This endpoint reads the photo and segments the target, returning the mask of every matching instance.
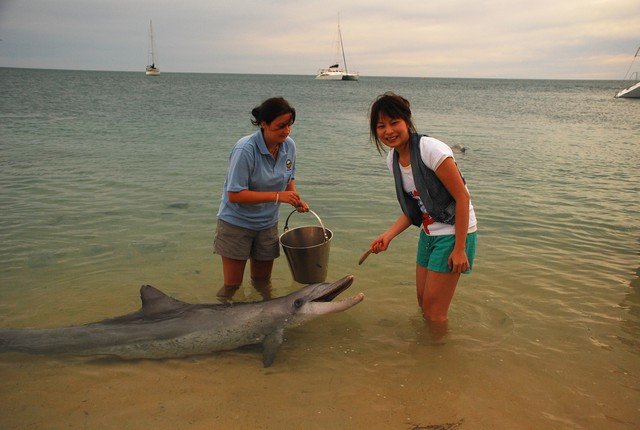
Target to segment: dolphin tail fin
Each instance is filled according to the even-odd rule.
[[[263,342],[263,363],[264,367],[268,367],[272,364],[275,359],[276,352],[282,343],[283,339],[284,328],[279,328],[266,336]]]

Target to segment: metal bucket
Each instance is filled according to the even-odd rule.
[[[286,220],[284,228],[284,233],[278,238],[281,244],[289,265],[294,280],[300,283],[307,284],[325,282],[327,275],[330,243],[332,236],[332,232],[325,228],[319,216],[315,212],[308,210],[320,221],[320,226],[306,226],[294,228],[290,230],[288,227],[289,217],[298,210],[293,210],[289,215]]]

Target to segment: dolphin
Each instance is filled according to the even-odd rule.
[[[464,146],[460,144],[455,144],[451,146],[451,150],[452,149],[454,153],[460,153],[464,154],[467,150],[468,149]]]
[[[84,325],[58,328],[28,329],[0,329],[0,352],[21,352],[37,354],[112,355],[124,358],[159,358],[182,357],[195,354],[206,354],[216,351],[231,350],[248,344],[263,344],[263,367],[271,366],[282,341],[285,327],[299,325],[318,316],[343,311],[363,301],[364,294],[360,293],[353,297],[335,302],[331,301],[352,284],[354,275],[348,275],[335,282],[310,284],[286,296],[261,302],[221,304],[191,304],[172,298],[150,285],[143,285],[140,290],[142,309],[129,314]]]

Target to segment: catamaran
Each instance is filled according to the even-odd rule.
[[[626,88],[621,90],[616,94],[615,98],[640,98],[640,80],[638,76],[638,72],[636,71],[629,75],[629,73],[634,63],[636,58],[640,55],[640,46],[636,52],[634,56],[631,64],[628,69],[626,74],[624,80],[627,80],[627,77],[636,81],[636,83]]]
[[[160,74],[160,70],[157,66],[157,59],[153,33],[152,21],[150,19],[149,38],[149,54],[148,63],[149,63],[146,67],[146,76],[156,76]]]
[[[338,29],[339,43],[338,50],[342,53],[342,57],[344,68],[341,68],[339,62],[337,61],[332,65],[327,68],[320,69],[315,79],[328,80],[358,81],[359,77],[359,72],[348,72],[343,44],[339,20],[338,21]]]

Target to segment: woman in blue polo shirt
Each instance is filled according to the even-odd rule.
[[[295,109],[282,97],[268,99],[252,110],[252,124],[261,128],[254,134],[241,138],[232,149],[220,206],[214,243],[214,251],[222,256],[224,285],[216,295],[222,300],[230,299],[242,283],[247,260],[251,260],[250,267],[252,283],[265,299],[270,298],[270,281],[274,259],[280,255],[277,223],[280,202],[289,204],[302,213],[310,210],[296,190],[295,182],[296,162],[296,145],[289,135],[295,119]]]

